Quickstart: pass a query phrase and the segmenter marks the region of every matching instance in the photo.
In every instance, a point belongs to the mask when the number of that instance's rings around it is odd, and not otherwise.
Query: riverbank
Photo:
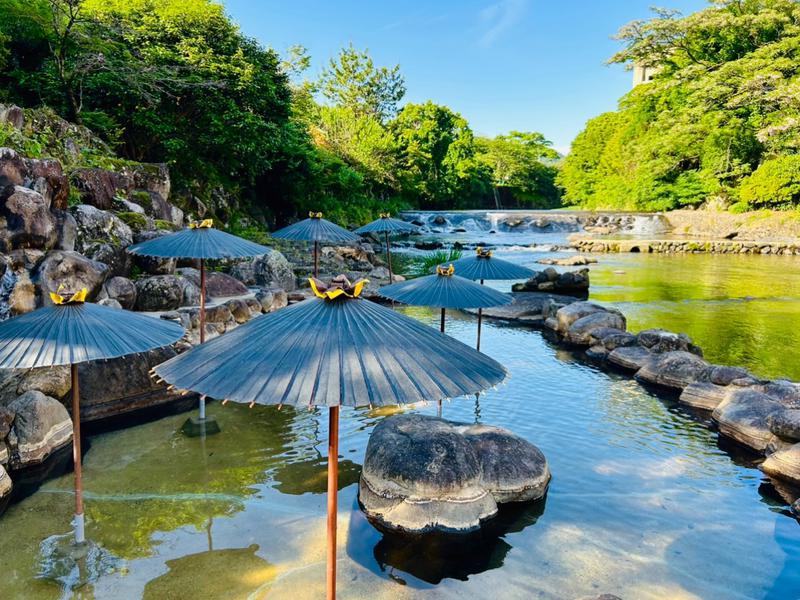
[[[623,373],[673,399],[681,405],[698,412],[703,420],[711,423],[721,437],[732,441],[758,456],[759,469],[779,481],[776,486],[788,509],[800,499],[800,384],[783,379],[773,380],[759,378],[739,366],[715,365],[703,359],[703,351],[686,334],[654,329],[630,333],[625,315],[617,309],[568,297],[526,292],[515,296],[514,304],[494,309],[483,309],[484,317],[545,330],[553,335],[558,343],[581,352],[589,360],[605,369]]]

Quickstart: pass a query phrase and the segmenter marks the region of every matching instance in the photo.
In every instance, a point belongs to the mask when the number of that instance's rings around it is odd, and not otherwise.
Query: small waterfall
[[[9,267],[0,279],[0,321],[3,321],[11,317],[10,311],[9,300],[18,278]]]
[[[657,214],[655,215],[632,215],[629,222],[623,227],[624,231],[633,235],[645,237],[648,236],[657,236],[668,232],[670,228],[667,221],[662,215]]]

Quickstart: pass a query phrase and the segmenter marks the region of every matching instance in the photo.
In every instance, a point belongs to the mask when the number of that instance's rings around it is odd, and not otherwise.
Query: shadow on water
[[[348,538],[348,554],[355,560],[377,573],[383,573],[398,584],[416,587],[432,587],[447,579],[467,581],[471,576],[502,567],[513,547],[506,536],[534,525],[544,512],[546,499],[529,503],[515,503],[502,505],[497,515],[484,523],[479,531],[466,534],[429,533],[424,535],[405,534],[373,525],[356,503]]]
[[[273,476],[277,483],[274,488],[282,493],[292,495],[301,495],[307,493],[322,494],[327,492],[327,484],[328,464],[327,457],[318,457],[313,459],[289,463],[277,468]],[[338,489],[341,490],[358,482],[361,472],[361,465],[347,459],[339,461]]]

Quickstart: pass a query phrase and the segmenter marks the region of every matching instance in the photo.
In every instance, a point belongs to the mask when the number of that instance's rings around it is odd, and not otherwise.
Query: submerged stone
[[[439,531],[471,531],[480,527],[481,522],[497,514],[498,503],[536,500],[545,495],[551,475],[544,456],[535,446],[504,429],[483,425],[468,425],[420,415],[397,415],[384,420],[373,431],[367,449],[359,486],[359,499],[368,516],[387,528],[412,532]]]

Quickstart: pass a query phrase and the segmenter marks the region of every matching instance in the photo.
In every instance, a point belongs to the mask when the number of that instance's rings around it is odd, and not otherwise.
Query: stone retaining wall
[[[737,254],[800,255],[800,242],[766,242],[727,240],[676,239],[670,240],[641,240],[637,239],[623,240],[592,238],[579,238],[571,241],[570,245],[577,250],[584,252],[604,253],[611,252],[670,253],[702,253]]]

